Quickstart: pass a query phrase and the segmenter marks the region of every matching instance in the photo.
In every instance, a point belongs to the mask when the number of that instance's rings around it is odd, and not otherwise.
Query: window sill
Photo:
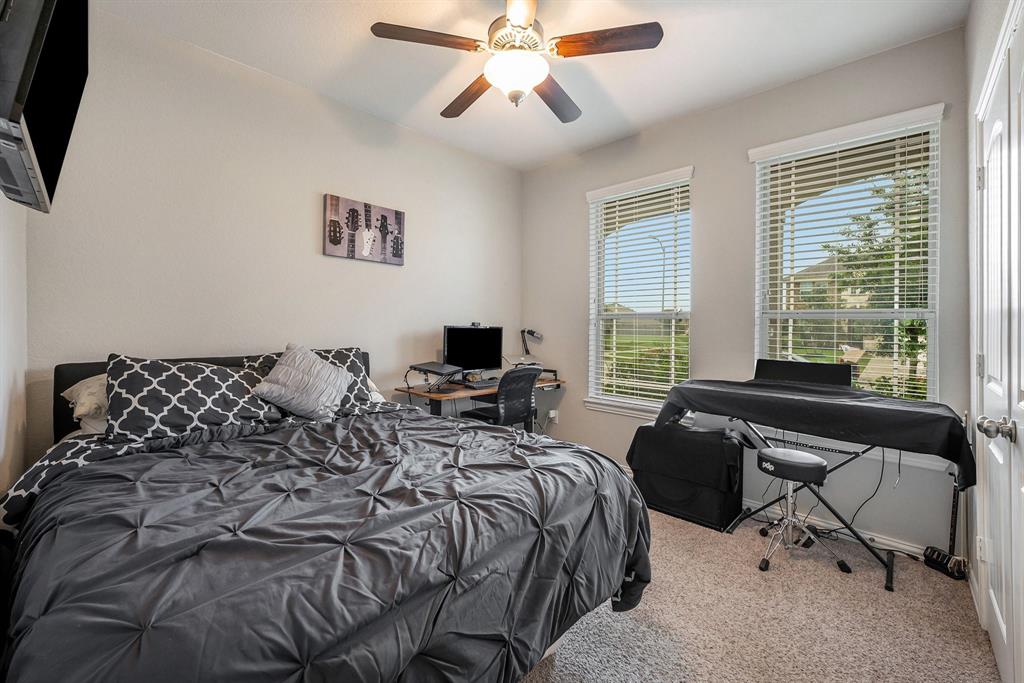
[[[585,407],[591,410],[644,419],[650,419],[656,417],[659,413],[661,408],[660,404],[656,404],[637,401],[623,400],[604,397],[589,397],[583,400]]]

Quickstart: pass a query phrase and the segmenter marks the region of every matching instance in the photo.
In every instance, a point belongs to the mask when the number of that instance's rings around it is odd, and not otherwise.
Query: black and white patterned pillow
[[[339,413],[356,405],[369,403],[371,399],[368,376],[362,357],[361,349],[357,347],[347,347],[335,349],[313,349],[314,353],[322,359],[335,365],[346,369],[354,378],[342,398]],[[279,352],[245,357],[243,363],[244,368],[264,377],[270,372],[282,354]]]
[[[219,366],[202,363],[139,359],[111,353],[107,366],[108,421],[106,437],[162,438],[212,426],[276,421],[282,417],[277,408],[252,394],[252,390],[262,378],[251,370]]]

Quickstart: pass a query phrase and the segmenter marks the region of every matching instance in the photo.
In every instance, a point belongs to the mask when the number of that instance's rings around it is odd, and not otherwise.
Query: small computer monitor
[[[474,326],[444,326],[443,354],[445,363],[462,368],[464,372],[500,369],[502,362],[502,327]]]

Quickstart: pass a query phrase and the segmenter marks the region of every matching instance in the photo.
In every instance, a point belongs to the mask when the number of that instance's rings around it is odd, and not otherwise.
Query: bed
[[[327,423],[288,418],[269,424],[224,426],[126,444],[97,437],[72,437],[58,444],[5,495],[3,521],[13,556],[10,617],[3,664],[9,681],[80,681],[519,680],[540,660],[546,649],[583,615],[596,608],[624,611],[637,605],[650,578],[648,517],[641,496],[615,461],[579,445],[464,419],[435,417],[406,405],[376,401]],[[59,365],[54,372],[54,437],[59,440],[75,426],[60,391],[105,367],[101,363]],[[239,366],[238,357],[200,359],[218,365]]]

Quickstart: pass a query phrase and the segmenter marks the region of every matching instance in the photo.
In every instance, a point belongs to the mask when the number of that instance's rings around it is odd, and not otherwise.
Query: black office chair
[[[490,424],[507,426],[522,423],[526,431],[532,431],[535,414],[535,406],[534,389],[536,381],[542,371],[541,367],[531,366],[524,366],[509,370],[501,377],[496,394],[496,405],[481,407],[461,412],[459,416],[480,420]]]

